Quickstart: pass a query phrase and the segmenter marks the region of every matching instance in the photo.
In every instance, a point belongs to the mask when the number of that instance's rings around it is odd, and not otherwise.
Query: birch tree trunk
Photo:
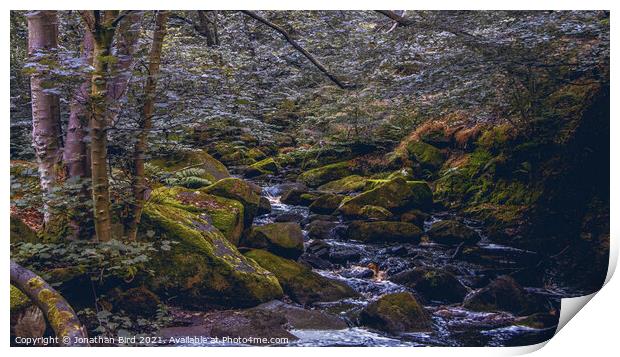
[[[56,183],[57,176],[61,168],[61,151],[60,113],[59,96],[45,89],[51,88],[44,72],[38,71],[31,75],[32,129],[33,146],[37,158],[41,189],[44,197],[44,221],[46,225],[50,222],[51,214],[49,204],[49,197]],[[28,53],[31,59],[38,59],[46,51],[57,49],[58,43],[58,25],[56,11],[34,11],[27,14],[28,32]]]
[[[94,42],[93,61],[94,70],[91,82],[91,105],[89,126],[91,131],[91,156],[92,188],[95,228],[97,239],[103,242],[111,240],[111,218],[109,185],[107,167],[107,160],[108,98],[107,94],[110,66],[113,61],[111,49],[116,27],[115,19],[119,16],[119,11],[113,10],[103,11],[103,17],[100,11],[95,10],[91,19],[86,21],[91,21]]]
[[[134,154],[133,182],[134,204],[129,217],[129,223],[127,229],[127,236],[129,240],[135,240],[146,196],[146,191],[147,187],[145,178],[144,165],[147,146],[148,133],[152,126],[152,118],[154,113],[157,83],[160,70],[160,64],[163,41],[166,34],[166,24],[169,13],[166,11],[158,11],[156,21],[151,48],[149,53],[148,74],[144,90],[145,96],[145,100],[143,108],[143,114]]]

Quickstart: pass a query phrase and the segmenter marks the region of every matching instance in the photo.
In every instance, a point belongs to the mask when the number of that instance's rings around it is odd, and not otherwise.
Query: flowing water
[[[337,233],[348,224],[340,217],[332,216],[331,220],[336,224],[336,232],[321,240],[335,248],[353,252],[354,259],[332,268],[313,270],[321,275],[345,282],[361,294],[361,298],[314,304],[319,308],[337,314],[352,322],[358,312],[370,302],[387,293],[407,291],[406,287],[389,281],[390,275],[418,266],[426,266],[445,269],[451,272],[465,285],[473,289],[482,287],[497,276],[526,267],[536,261],[536,253],[495,243],[485,234],[483,225],[479,222],[463,219],[450,212],[434,212],[424,224],[425,232],[435,222],[447,219],[458,219],[478,232],[482,238],[477,246],[487,255],[493,257],[492,264],[473,263],[453,257],[454,248],[425,242],[416,245],[403,243],[385,244],[367,244],[340,238]],[[429,333],[412,333],[395,336],[361,327],[353,327],[342,330],[294,330],[290,331],[300,339],[289,344],[292,346],[498,346],[534,344],[550,338],[555,331],[555,327],[541,329],[519,326],[514,322],[517,317],[507,312],[480,312],[470,311],[457,304],[447,304],[431,301],[425,304],[434,321],[434,330]],[[286,220],[298,220],[302,226],[306,247],[312,242],[304,228],[313,218],[307,207],[283,204],[280,200],[283,185],[258,182],[263,188],[263,194],[270,200],[272,212],[255,218],[254,225],[261,225],[278,221],[278,217],[287,216]],[[526,288],[529,293],[546,296],[550,302],[549,308],[557,308],[559,300],[566,292],[557,287],[550,285],[544,287]],[[378,265],[388,278],[378,278],[368,274],[367,266],[370,262]]]

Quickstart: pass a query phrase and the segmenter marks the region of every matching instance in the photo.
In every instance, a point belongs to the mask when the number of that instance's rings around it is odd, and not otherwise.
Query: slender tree
[[[166,34],[166,26],[168,15],[168,11],[158,11],[156,17],[155,29],[149,55],[148,72],[144,92],[145,98],[142,110],[142,118],[134,153],[133,182],[134,204],[129,217],[129,222],[127,230],[127,238],[133,241],[136,237],[146,194],[147,187],[145,177],[144,167],[147,145],[148,133],[152,126],[152,119],[154,114],[157,83],[159,74],[163,41]]]
[[[53,91],[44,69],[37,69],[31,76],[32,129],[33,146],[36,154],[40,179],[40,183],[44,198],[44,221],[46,225],[50,222],[51,212],[48,204],[49,196],[53,191],[62,163],[62,158],[59,97]],[[28,32],[28,54],[34,62],[58,48],[58,23],[56,11],[34,11],[27,14]]]
[[[95,10],[91,11],[83,11],[82,16],[89,30],[92,34],[94,42],[93,57],[93,64],[94,70],[91,81],[90,100],[90,113],[89,126],[91,137],[91,161],[92,191],[94,210],[95,231],[99,241],[111,241],[111,218],[109,184],[107,168],[107,151],[108,107],[109,102],[107,94],[110,77],[110,68],[114,60],[111,50],[117,25],[127,13],[119,14],[118,10],[109,10],[103,11]]]

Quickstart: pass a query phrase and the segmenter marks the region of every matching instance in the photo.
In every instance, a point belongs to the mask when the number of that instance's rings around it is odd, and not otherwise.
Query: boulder
[[[241,243],[242,246],[253,248],[265,249],[277,255],[291,259],[296,259],[303,254],[304,247],[303,242],[303,235],[299,224],[292,222],[287,222],[283,223],[275,223],[267,224],[262,226],[252,227],[251,231],[244,238]]]
[[[280,166],[275,162],[273,158],[268,158],[263,160],[262,160],[251,165],[246,168],[244,174],[247,177],[253,177],[270,174],[276,174],[280,171]]]
[[[297,183],[293,185],[288,185],[282,188],[282,193],[280,199],[281,202],[286,204],[293,205],[306,205],[312,202],[307,202],[302,199],[301,196],[309,191],[308,187],[301,183]]]
[[[438,243],[448,245],[457,245],[461,243],[469,244],[473,244],[479,241],[480,237],[478,233],[472,229],[459,222],[451,220],[443,220],[445,221],[440,221],[433,224],[427,233],[431,240]]]
[[[419,210],[414,209],[403,213],[400,217],[400,221],[411,223],[415,224],[416,225],[421,228],[424,226],[424,222],[431,217],[430,216],[430,215],[426,213]]]
[[[360,315],[360,322],[364,325],[383,331],[395,334],[410,332],[420,332],[431,331],[432,327],[432,321],[428,313],[412,294],[407,292],[388,294],[373,302],[363,309]]]
[[[440,301],[444,302],[453,303],[462,302],[468,290],[454,275],[444,270],[423,267],[420,267],[409,270],[407,270],[390,277],[391,281],[413,289],[426,300]]]
[[[504,275],[497,278],[490,283],[485,287],[477,290],[473,293],[467,296],[463,304],[465,308],[476,311],[507,311],[518,315],[522,315],[536,312],[534,308],[533,300],[527,293],[513,278]]]
[[[360,191],[364,189],[367,179],[361,176],[357,175],[352,175],[333,181],[331,181],[318,187],[319,191],[334,193],[350,193]]]
[[[161,155],[156,155],[149,163],[170,172],[176,172],[186,168],[198,168],[204,170],[204,174],[200,176],[212,182],[214,182],[231,176],[230,175],[226,167],[219,161],[203,150],[184,150],[182,151],[175,151]]]
[[[309,170],[299,175],[298,180],[310,187],[317,187],[329,182],[349,176],[353,173],[353,167],[352,163],[348,161],[344,161],[324,166]]]
[[[415,161],[419,163],[422,168],[434,171],[438,170],[443,164],[445,157],[441,150],[427,143],[420,141],[413,141],[408,143],[406,148],[409,154]]]
[[[300,307],[285,303],[279,300],[276,300],[256,306],[253,310],[262,310],[272,312],[285,318],[290,328],[301,330],[307,329],[320,330],[337,330],[344,329],[348,327],[347,323],[341,318],[335,315],[322,311],[305,309]]]
[[[272,208],[271,209],[271,204],[268,198],[263,196],[261,196],[259,202],[258,210],[257,211],[257,215],[261,215],[270,213]]]
[[[146,287],[163,297],[174,297],[175,304],[193,308],[204,308],[206,304],[227,307],[239,307],[252,306],[281,297],[284,293],[275,275],[263,268],[254,261],[243,256],[229,240],[213,225],[203,218],[203,214],[185,208],[167,200],[151,199],[145,204],[141,226],[141,234],[144,238],[158,241],[167,240],[172,241],[167,250],[159,250],[145,265],[154,273],[147,278]],[[150,231],[155,234],[143,234]]]
[[[330,214],[334,212],[338,208],[344,197],[343,195],[328,193],[329,194],[324,194],[320,196],[310,204],[309,208],[311,212],[322,214]]]
[[[389,219],[393,216],[391,212],[383,207],[371,205],[366,205],[361,208],[359,214],[359,218],[369,220],[385,220]]]
[[[252,224],[253,218],[256,216],[260,202],[260,197],[255,187],[254,187],[245,181],[237,178],[226,178],[202,189],[201,191],[218,196],[232,199],[240,202],[244,208],[244,224],[247,228]]]
[[[382,207],[394,213],[402,212],[408,209],[417,208],[424,208],[432,205],[432,193],[427,183],[420,181],[406,181],[400,177],[395,179],[383,182],[376,187],[353,197],[345,199],[338,209],[342,213],[347,216],[359,216],[362,208],[367,205],[370,205]]]
[[[335,280],[326,278],[314,272],[310,269],[294,261],[282,258],[263,250],[255,249],[245,253],[246,257],[253,259],[265,269],[269,270],[275,274],[286,294],[290,296],[292,300],[303,305],[307,305],[317,302],[329,302],[351,297],[356,297],[360,295],[346,284]]]
[[[421,237],[423,233],[421,229],[412,224],[403,222],[381,221],[370,222],[354,221],[349,226],[345,234],[348,239],[370,243],[371,242],[398,242],[419,243]]]
[[[337,225],[337,223],[329,221],[319,220],[315,220],[310,223],[305,227],[308,233],[308,238],[313,239],[326,239],[333,238],[333,230]]]
[[[151,194],[152,199],[177,207],[201,214],[201,218],[222,232],[227,239],[234,245],[238,245],[242,233],[245,227],[244,222],[244,206],[236,200],[212,195],[198,190],[194,190],[178,187],[166,188],[162,187],[154,190]]]

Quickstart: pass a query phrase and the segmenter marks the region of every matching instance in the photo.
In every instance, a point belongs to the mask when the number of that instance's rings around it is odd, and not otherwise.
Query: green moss
[[[513,138],[513,126],[506,124],[494,126],[483,132],[477,142],[478,147],[491,152],[497,152],[504,148],[509,141]]]
[[[286,293],[295,301],[301,304],[309,304],[320,301],[333,301],[349,297],[354,297],[359,295],[347,285],[343,283],[323,277],[318,274],[313,272],[308,268],[299,264],[294,261],[282,258],[263,250],[255,249],[245,253],[246,257],[250,258],[257,262],[264,268],[274,273]]]
[[[349,193],[359,191],[361,191],[365,186],[367,178],[357,175],[351,175],[337,180],[331,181],[318,187],[318,190],[327,192],[338,193]]]
[[[243,180],[236,178],[226,178],[200,190],[203,192],[239,201],[243,205],[244,225],[248,228],[251,224],[254,217],[257,213],[260,201],[260,197],[256,190]]]
[[[351,162],[346,161],[327,165],[321,167],[309,170],[299,175],[298,180],[311,187],[317,187],[331,181],[337,180],[352,174],[354,170],[354,166]]]
[[[203,150],[187,150],[185,151],[175,151],[163,156],[156,157],[152,160],[149,161],[150,164],[159,167],[164,170],[170,172],[174,172],[179,171],[185,168],[202,168],[204,171],[200,177],[208,180],[211,182],[215,182],[220,179],[231,176],[230,175],[226,167],[219,161]]]
[[[28,242],[33,243],[39,241],[36,232],[29,227],[20,219],[11,215],[10,220],[10,239],[11,243],[20,242]]]
[[[182,208],[174,204],[149,202],[145,205],[142,229],[155,231],[154,239],[166,238],[175,242],[169,251],[163,251],[149,264],[154,273],[149,282],[149,287],[153,290],[169,296],[176,296],[175,301],[184,305],[194,307],[202,306],[206,303],[224,306],[250,306],[282,296],[282,291],[275,277],[253,261],[244,257],[223,235],[217,228],[204,219],[202,214]]]
[[[267,157],[265,153],[258,148],[251,148],[251,149],[247,151],[246,156],[251,159],[256,160],[262,160],[266,158]]]
[[[280,172],[280,167],[277,163],[273,158],[269,158],[262,160],[251,165],[247,168],[246,172],[246,176],[251,176],[251,177],[269,174],[274,174]]]
[[[412,157],[424,168],[432,170],[436,170],[440,168],[444,162],[445,158],[442,152],[437,148],[431,145],[421,141],[413,141],[407,144],[407,150]]]
[[[13,285],[10,285],[10,313],[13,314],[17,313],[32,305],[31,301],[26,295]]]
[[[413,295],[407,292],[402,292],[385,295],[376,301],[369,304],[362,312],[360,316],[362,323],[375,328],[393,333],[428,331],[432,330],[432,320],[422,305],[420,305]]]

